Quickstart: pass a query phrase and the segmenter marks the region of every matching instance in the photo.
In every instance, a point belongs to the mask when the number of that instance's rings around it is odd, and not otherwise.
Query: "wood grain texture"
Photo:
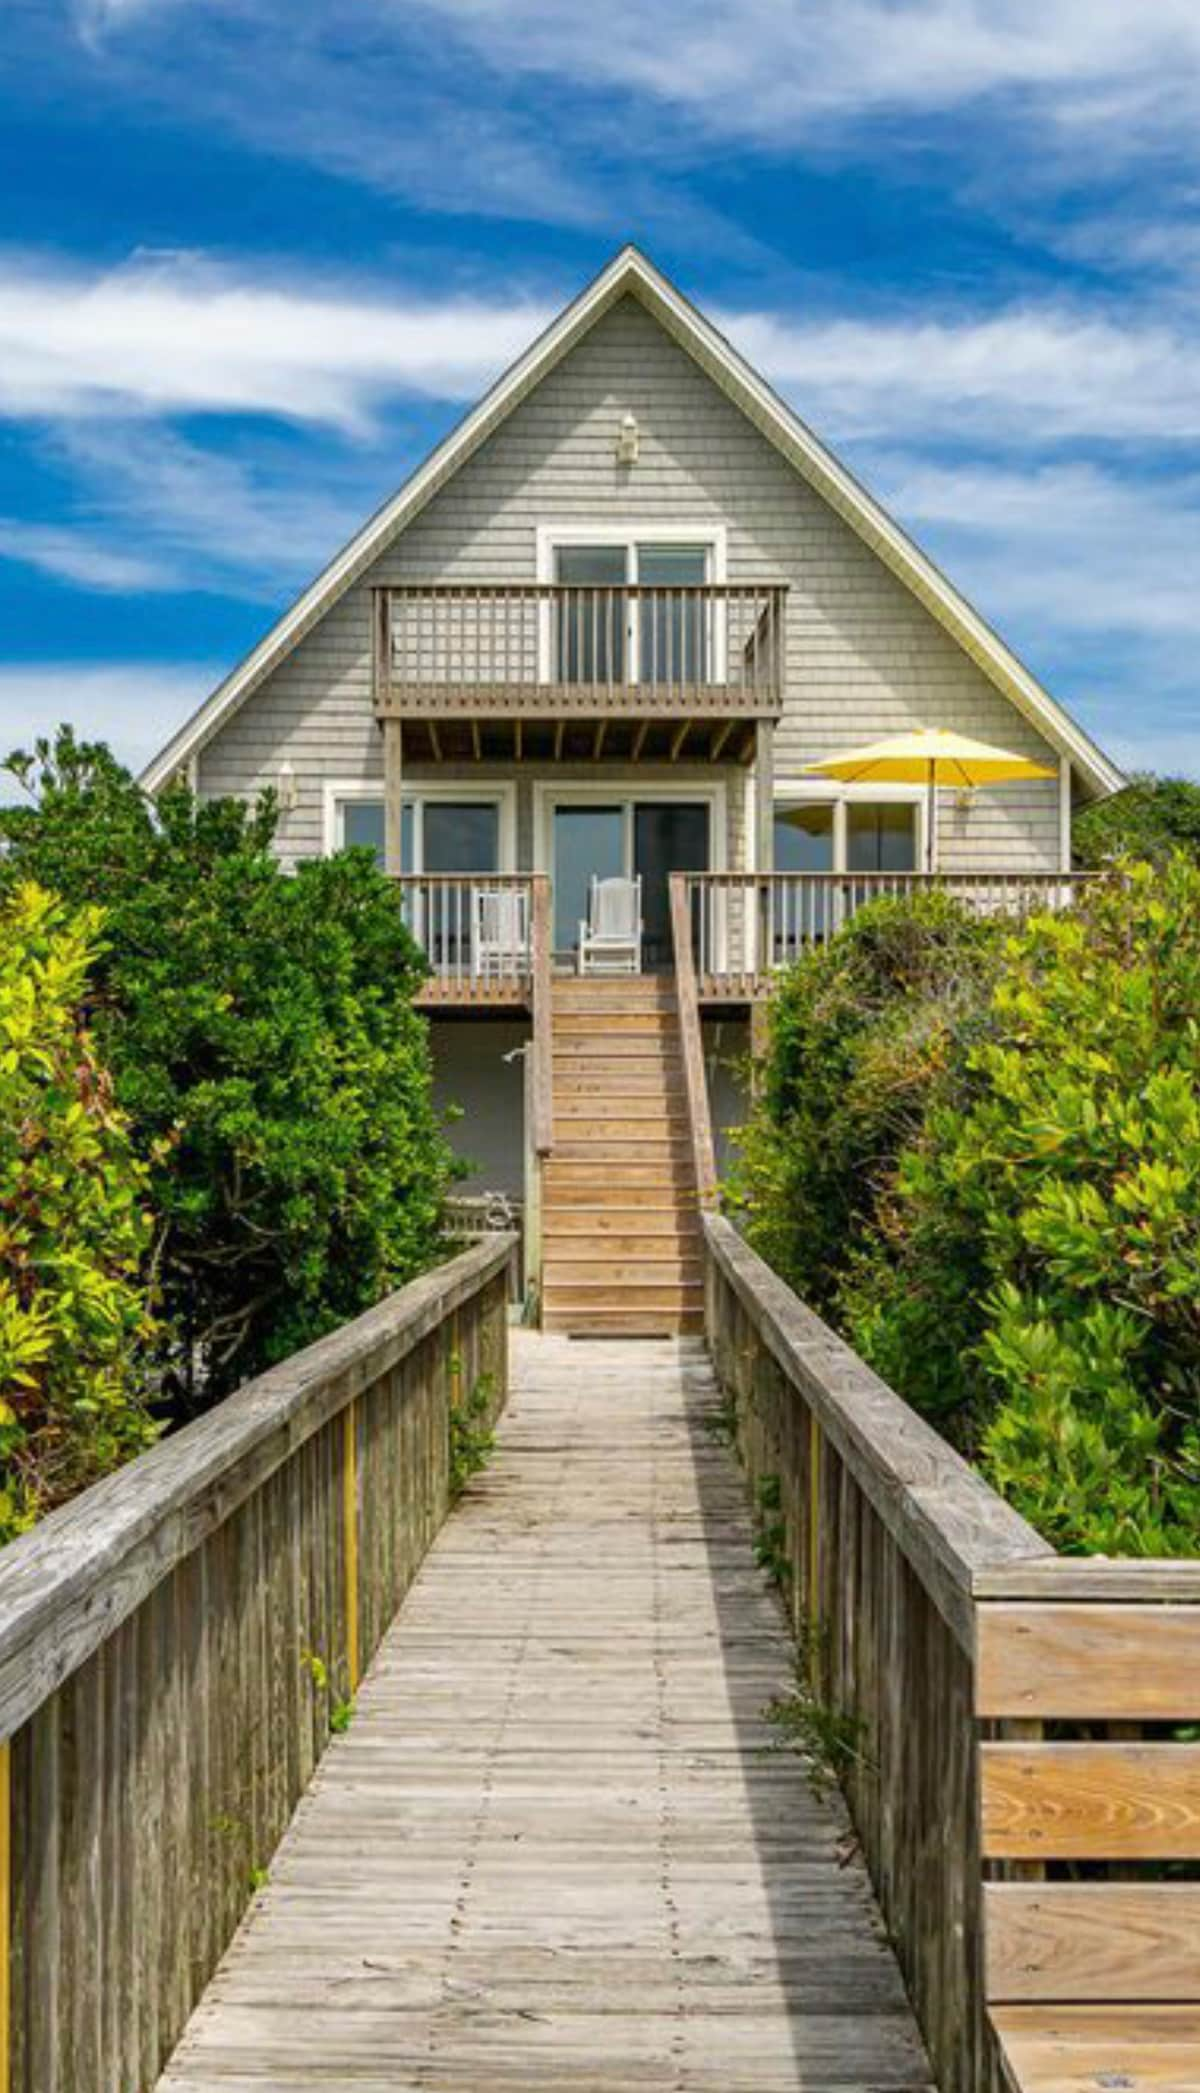
[[[737,1467],[706,1426],[718,1391],[698,1342],[587,1343],[519,1331],[513,1338],[516,1384],[490,1468],[475,1479],[438,1537],[364,1681],[351,1729],[332,1743],[247,1918],[163,2077],[161,2093],[418,2086],[464,2093],[610,2093],[642,2086],[687,2093],[795,2093],[796,2087],[929,2091],[929,2070],[838,1799],[816,1800],[800,1759],[773,1749],[765,1705],[792,1680],[793,1653],[780,1611],[752,1557],[750,1520]]]
[[[1200,1858],[1200,1746],[1184,1744],[1057,1743],[1031,1746],[986,1742],[980,1747],[983,1855],[996,1858],[1156,1860]]]
[[[1200,2001],[1200,1885],[1173,1883],[989,1883],[985,1888],[986,1968],[989,1999],[1001,2002],[1048,2000],[1056,2002]]]
[[[52,1514],[4,1550],[0,1560],[0,1735],[10,1735],[204,1537],[216,1529],[312,1433],[414,1346],[461,1300],[468,1298],[508,1264],[514,1239],[497,1234],[417,1280],[359,1318],[249,1383],[212,1411]]]
[[[837,1719],[848,1751],[841,1769],[851,1814],[926,2040],[938,2083],[959,2093],[995,2093],[995,2059],[983,2001],[977,1775],[971,1680],[969,1600],[958,1584],[959,1606],[948,1606],[944,1579],[927,1580],[925,1557],[911,1547],[912,1524],[895,1514],[901,1484],[876,1493],[891,1516],[884,1518],[860,1480],[866,1434],[877,1415],[890,1424],[903,1407],[894,1396],[882,1405],[871,1392],[883,1384],[838,1370],[846,1350],[838,1348],[827,1371],[821,1346],[828,1333],[755,1261],[735,1258],[709,1257],[706,1326],[726,1404],[731,1406],[751,1491],[779,1497],[777,1550],[788,1566],[786,1585],[796,1623],[805,1623],[808,1682],[818,1709]],[[927,1442],[918,1434],[911,1448],[893,1432],[880,1434],[883,1475],[902,1459],[922,1479],[938,1472],[919,1461]],[[858,1419],[855,1435],[825,1428],[856,1400],[860,1387],[875,1406]],[[793,1310],[808,1347],[802,1378],[779,1319]],[[708,1224],[708,1239],[724,1244],[726,1224]],[[829,1395],[823,1404],[805,1398],[819,1384]],[[773,1327],[781,1332],[777,1348],[763,1337]],[[842,1455],[847,1444],[856,1450],[855,1468]]]
[[[1000,2043],[1009,2085],[1018,2093],[1195,2093],[1200,2083],[1200,2010],[1194,2007],[1148,2006],[1132,2010],[1128,2007],[1068,2006],[1051,2009],[1015,2005],[995,2008],[992,2018]]]
[[[250,1463],[255,1481],[223,1489],[212,1438],[199,1428],[201,1484],[193,1502],[183,1486],[189,1462],[162,1462],[160,1448],[124,1470],[96,1528],[96,1617],[109,1629],[73,1667],[66,1660],[93,1635],[79,1549],[69,1555],[72,1640],[39,1659],[38,1679],[68,1670],[10,1741],[14,1796],[11,2093],[137,2093],[153,2084],[329,1738],[331,1711],[353,1682],[354,1612],[346,1572],[359,1590],[358,1635],[365,1655],[376,1646],[449,1505],[449,1347],[460,1352],[492,1415],[505,1396],[506,1249],[470,1252],[432,1276],[443,1308],[437,1316],[425,1282],[354,1325],[234,1397],[211,1417],[230,1463]],[[116,1533],[156,1543],[149,1520],[156,1482],[170,1511],[171,1542],[157,1551],[161,1574],[132,1602],[127,1580],[115,1626],[108,1601]],[[0,1608],[12,1557],[21,1562],[21,1605],[45,1638],[63,1618],[27,1592],[28,1557],[20,1542],[0,1556]],[[374,1435],[374,1459],[357,1457],[368,1423]],[[117,1517],[124,1495],[134,1500],[128,1526]],[[361,1533],[358,1565],[346,1541]]]
[[[987,1603],[978,1608],[976,1688],[976,1712],[982,1717],[1027,1716],[1064,1719],[1187,1720],[1200,1716],[1200,1606],[1039,1603]]]

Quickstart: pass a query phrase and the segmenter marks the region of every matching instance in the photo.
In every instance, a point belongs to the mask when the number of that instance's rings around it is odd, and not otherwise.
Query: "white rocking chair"
[[[472,888],[472,960],[475,977],[487,980],[518,979],[526,971],[530,939],[529,894],[524,888],[476,886]]]
[[[589,893],[589,920],[579,924],[578,964],[580,974],[640,974],[642,965],[641,875],[634,878],[592,878]]]

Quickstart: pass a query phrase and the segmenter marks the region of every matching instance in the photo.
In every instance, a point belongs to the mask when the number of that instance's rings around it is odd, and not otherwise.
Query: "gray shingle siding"
[[[619,302],[494,433],[360,581],[338,602],[200,753],[199,779],[205,793],[251,793],[274,780],[285,757],[295,770],[299,799],[281,844],[293,856],[321,850],[324,781],[382,779],[381,748],[371,709],[370,586],[413,579],[533,580],[539,523],[724,524],[730,581],[773,577],[787,581],[787,709],[776,739],[776,776],[795,775],[810,758],[918,724],[952,727],[1057,765],[1045,742],[912,595],[805,482],[634,298]],[[1060,842],[1057,781],[986,790],[967,813],[942,796],[940,858],[946,869],[1057,868]],[[617,423],[627,409],[637,415],[641,457],[633,468],[619,468],[613,451]],[[742,846],[741,792],[731,791],[733,850]]]

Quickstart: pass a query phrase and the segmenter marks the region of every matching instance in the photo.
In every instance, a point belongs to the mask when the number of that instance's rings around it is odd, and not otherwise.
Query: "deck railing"
[[[771,973],[794,962],[806,951],[828,942],[865,904],[883,897],[901,897],[938,889],[982,915],[1020,919],[1036,911],[1068,906],[1094,874],[1017,872],[733,873],[685,875],[698,990],[701,998],[745,998]]]
[[[379,714],[502,716],[553,702],[556,712],[615,712],[653,705],[655,711],[685,710],[705,694],[734,693],[745,712],[776,710],[783,694],[785,585],[771,582],[721,583],[678,587],[631,583],[615,587],[527,583],[416,583],[375,591],[375,702]]]
[[[1022,2059],[1035,2057],[1038,2085],[1134,2087],[1159,2082],[1154,2064],[1138,2070],[1138,2044],[1162,2065],[1164,2086],[1200,2085],[1200,1753],[1200,1562],[1062,1558],[767,1268],[725,1219],[706,1214],[708,1336],[753,1494],[780,1524],[770,1547],[798,1635],[812,1737],[827,1739],[943,2093],[991,2093],[1023,2082]]]
[[[427,999],[443,998],[449,1002],[501,1000],[525,995],[533,976],[535,875],[527,874],[406,874],[397,879],[403,920],[430,965]]]
[[[0,1929],[0,2029],[0,2082],[13,2093],[131,2093],[151,2088],[240,1917],[330,1736],[450,1505],[452,1412],[477,1391],[489,1415],[504,1403],[507,1372],[507,1272],[513,1237],[486,1240],[264,1375],[0,1551]]]

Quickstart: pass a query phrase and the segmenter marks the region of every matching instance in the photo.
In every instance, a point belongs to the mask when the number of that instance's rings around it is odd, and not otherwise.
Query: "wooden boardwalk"
[[[777,1606],[754,1564],[741,1476],[704,1421],[718,1398],[699,1340],[580,1341],[517,1334],[513,1393],[496,1457],[443,1530],[362,1688],[351,1729],[332,1743],[246,1919],[160,2082],[160,2093],[346,2087],[357,2093],[402,2089],[676,2089],[676,2093],[928,2087],[929,2073],[840,1803],[815,1800],[798,1759],[776,1748],[762,1709],[791,1678],[791,1653]]]

